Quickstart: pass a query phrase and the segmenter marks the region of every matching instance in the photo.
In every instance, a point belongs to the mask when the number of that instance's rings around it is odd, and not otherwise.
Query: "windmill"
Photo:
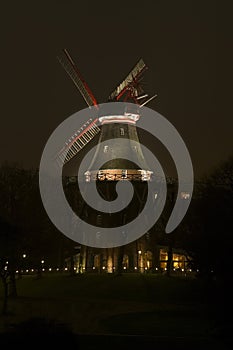
[[[56,155],[56,159],[61,167],[68,162],[96,136],[101,131],[100,126],[110,122],[111,123],[121,122],[134,124],[139,116],[133,116],[125,111],[123,118],[117,120],[108,116],[91,119],[87,120],[85,124],[65,141],[64,145]],[[145,105],[157,96],[157,95],[150,97],[144,91],[141,83],[144,73],[147,69],[147,67],[141,58],[124,80],[117,86],[113,92],[109,95],[108,100],[112,102],[116,101],[132,101],[140,107]],[[82,76],[78,68],[67,49],[63,49],[62,55],[57,58],[73,82],[75,86],[79,91],[89,108],[93,106],[98,110],[99,109],[97,101],[94,95],[86,82]]]
[[[101,227],[110,227],[123,225],[131,221],[142,209],[146,200],[148,187],[147,182],[151,180],[152,171],[148,167],[141,148],[138,137],[136,123],[140,117],[140,108],[157,96],[150,97],[145,93],[141,83],[147,67],[141,58],[124,80],[120,83],[108,97],[107,102],[133,102],[136,109],[120,111],[119,114],[103,111],[67,50],[64,49],[62,54],[58,59],[89,107],[97,110],[97,118],[91,118],[67,140],[56,157],[61,167],[72,159],[99,133],[99,143],[92,161],[84,175],[87,187],[89,182],[96,182],[101,197],[109,201],[114,200],[116,182],[128,180],[134,183],[134,200],[121,211],[114,213],[104,213],[101,209],[101,202],[97,203],[98,211],[86,205],[85,201],[81,200],[77,213],[79,217],[97,227],[96,240],[101,237]],[[94,249],[87,244],[82,246],[78,265],[90,271],[98,266],[99,271],[104,269],[112,273],[115,268],[119,270],[124,258],[125,248],[121,247],[100,250]],[[138,240],[127,248],[132,256],[129,265],[132,272],[138,264]],[[125,147],[120,144],[119,138],[124,139]],[[99,262],[94,264],[95,256],[99,256]],[[119,234],[125,237],[125,232],[119,229]],[[80,225],[79,230],[85,236],[85,232]],[[71,192],[78,191],[77,187]],[[99,169],[98,164],[103,164]],[[110,259],[112,263],[106,263]]]

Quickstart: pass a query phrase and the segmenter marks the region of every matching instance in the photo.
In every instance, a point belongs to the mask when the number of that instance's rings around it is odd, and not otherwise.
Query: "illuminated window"
[[[173,254],[173,266],[175,269],[179,269],[184,268],[186,263],[186,259],[185,255],[174,253]]]
[[[145,259],[145,268],[150,269],[152,266],[152,252],[150,251],[146,251],[144,261]]]
[[[108,273],[112,273],[113,271],[112,266],[113,268],[113,261],[112,256],[108,256],[107,263],[107,271]]]
[[[123,136],[124,136],[124,128],[120,128],[120,135]]]
[[[167,264],[168,256],[167,251],[164,249],[160,249],[160,267],[162,268],[166,268]]]
[[[166,250],[164,249],[160,249],[160,260],[162,261],[166,260],[164,261],[168,260],[168,255]]]
[[[122,178],[127,178],[127,170],[122,170]]]

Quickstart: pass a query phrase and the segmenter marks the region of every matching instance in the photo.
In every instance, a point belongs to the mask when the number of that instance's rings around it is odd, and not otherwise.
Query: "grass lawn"
[[[40,318],[44,320],[53,320],[61,324],[67,324],[75,334],[81,334],[84,338],[93,335],[97,336],[105,334],[118,337],[127,335],[150,338],[149,337],[180,339],[209,339],[214,325],[206,297],[206,291],[201,282],[193,278],[168,278],[164,276],[140,274],[127,274],[117,277],[113,275],[97,275],[91,274],[77,275],[72,277],[65,273],[61,274],[44,275],[41,279],[37,279],[33,276],[25,276],[17,282],[18,298],[9,300],[9,315],[0,318],[0,331],[6,331],[13,325],[34,318]],[[2,285],[0,291],[0,302],[2,302]]]

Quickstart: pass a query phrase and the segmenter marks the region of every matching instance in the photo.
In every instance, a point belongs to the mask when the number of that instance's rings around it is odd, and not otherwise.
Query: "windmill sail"
[[[94,137],[96,135],[100,132],[100,129],[97,124],[98,119],[95,119],[94,121],[90,118],[84,125],[71,136],[69,140],[66,141],[64,146],[56,156],[56,159],[59,165],[62,166],[69,161],[75,156],[76,156],[79,151],[87,145]]]
[[[125,92],[129,87],[131,85],[135,85],[133,84],[137,83],[139,78],[142,74],[147,68],[142,58],[139,61],[133,69],[117,88],[110,94],[109,99],[109,100],[113,101],[115,100],[119,100],[120,98]]]
[[[81,75],[81,74],[78,69],[70,55],[66,49],[63,49],[63,56],[57,57],[59,61],[67,73],[70,77],[77,88],[86,102],[88,106],[97,106],[97,102],[92,92],[87,84]]]

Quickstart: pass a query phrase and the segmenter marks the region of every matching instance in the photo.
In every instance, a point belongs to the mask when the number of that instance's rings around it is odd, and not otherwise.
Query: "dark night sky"
[[[2,89],[1,118],[0,160],[15,161],[24,166],[38,166],[43,147],[52,131],[67,117],[86,106],[56,58],[63,47],[68,48],[100,103],[105,102],[109,94],[134,65],[141,56],[149,67],[145,77],[148,93],[158,92],[159,97],[148,106],[156,110],[167,118],[178,130],[186,143],[192,157],[196,178],[210,171],[233,152],[232,133],[232,40],[232,10],[228,1],[207,1],[156,1],[126,1],[122,2],[98,1],[85,1],[85,5],[78,1],[17,1],[2,5],[1,32],[1,85]],[[158,150],[164,158],[165,170],[172,171],[167,163],[169,159],[158,145]]]

